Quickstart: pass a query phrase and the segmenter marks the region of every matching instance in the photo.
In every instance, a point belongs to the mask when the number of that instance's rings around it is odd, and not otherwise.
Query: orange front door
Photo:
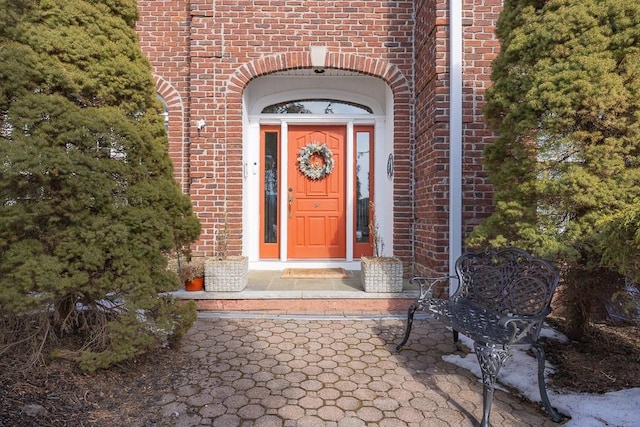
[[[288,136],[288,162],[287,201],[288,259],[316,258],[346,258],[345,183],[345,156],[346,128],[341,126],[290,126]],[[318,179],[312,179],[306,176],[300,171],[297,159],[301,151],[311,143],[324,144],[330,149],[334,164],[333,170],[325,177]],[[320,165],[324,164],[323,156],[315,155],[310,159],[310,163]]]

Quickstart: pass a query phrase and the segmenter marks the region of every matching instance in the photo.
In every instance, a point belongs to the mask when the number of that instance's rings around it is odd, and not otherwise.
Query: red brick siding
[[[411,116],[413,5],[411,1],[348,1],[328,2],[324,0],[275,1],[269,0],[185,0],[163,1],[140,0],[138,4],[140,10],[139,35],[143,49],[152,63],[155,75],[165,81],[179,93],[184,105],[184,138],[180,141],[170,132],[172,156],[180,152],[180,146],[191,144],[186,166],[188,176],[176,175],[178,179],[185,179],[197,213],[203,223],[203,232],[194,252],[209,255],[213,248],[215,227],[221,224],[226,203],[232,236],[230,247],[232,253],[241,253],[242,183],[242,161],[241,95],[244,87],[251,79],[276,71],[311,67],[309,52],[311,46],[328,46],[328,66],[348,70],[355,70],[384,79],[392,88],[396,99],[395,118],[397,132],[394,136],[397,170],[404,170],[395,179],[394,218],[397,224],[393,250],[408,264],[412,256],[411,233],[411,182],[410,178]],[[194,123],[203,118],[208,125],[197,135]],[[177,172],[182,167],[174,161]]]
[[[184,2],[140,1],[139,6],[139,12],[140,16],[137,25],[137,30],[143,51],[152,64],[157,85],[157,91],[164,99],[167,104],[169,112],[169,151],[173,160],[175,176],[184,192],[188,192],[189,181],[188,176],[187,162],[182,163],[188,155],[188,137],[187,130],[189,89],[188,84],[189,76],[188,63],[189,51],[188,10]]]
[[[448,4],[434,0],[417,0],[416,4],[415,73],[416,118],[414,163],[415,225],[414,251],[416,273],[442,272],[448,261],[448,205],[449,121],[448,107],[449,103],[448,62],[449,49],[448,44]]]
[[[486,145],[494,140],[495,136],[486,126],[482,112],[485,102],[484,95],[491,82],[491,62],[498,54],[500,45],[495,33],[495,27],[502,8],[502,0],[465,0],[463,14],[464,35],[463,44],[463,156],[463,203],[464,207],[463,218],[463,235],[466,236],[477,225],[493,211],[493,189],[487,182],[487,175],[483,165],[482,151]]]
[[[140,17],[138,31],[142,47],[152,64],[159,92],[168,102],[170,111],[169,148],[174,160],[176,177],[190,194],[204,229],[195,250],[196,254],[210,255],[213,249],[215,230],[221,223],[226,205],[232,236],[229,249],[235,254],[242,252],[242,160],[241,95],[247,83],[257,77],[281,70],[311,67],[310,50],[311,46],[328,46],[327,67],[357,71],[383,79],[391,86],[395,99],[395,136],[394,218],[395,224],[394,251],[407,265],[414,260],[418,272],[445,271],[448,257],[448,165],[449,159],[448,2],[440,0],[391,1],[261,0],[175,0],[171,1],[139,0]],[[464,235],[491,211],[492,192],[482,168],[482,147],[493,138],[484,126],[481,113],[484,91],[489,83],[490,61],[498,51],[493,32],[501,0],[464,0]],[[195,124],[200,119],[206,120],[206,127],[198,134]]]
[[[418,274],[444,273],[448,267],[449,239],[449,163],[449,3],[438,0],[416,0],[415,75],[416,118],[414,163],[415,207],[414,241],[415,269]],[[486,129],[481,111],[484,101],[484,93],[490,82],[490,67],[499,47],[494,35],[495,25],[501,6],[501,0],[466,0],[463,4],[463,226],[463,236],[467,236],[476,225],[491,212],[493,193],[487,182],[482,162],[482,151],[485,145],[493,139],[493,134]]]

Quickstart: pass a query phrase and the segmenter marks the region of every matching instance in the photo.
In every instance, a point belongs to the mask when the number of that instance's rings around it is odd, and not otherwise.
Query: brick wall
[[[448,265],[449,239],[449,97],[449,2],[438,0],[416,0],[416,13],[415,60],[416,65],[415,82],[416,110],[414,192],[415,196],[414,245],[416,274],[430,274],[446,272]],[[487,184],[485,171],[482,164],[482,149],[494,136],[486,129],[481,112],[484,101],[484,92],[490,83],[490,68],[492,60],[498,52],[499,45],[494,35],[495,25],[501,6],[501,0],[465,0],[463,6],[463,235],[467,235],[477,224],[491,212],[493,194],[491,186]]]
[[[242,157],[241,96],[244,86],[254,78],[277,71],[311,67],[310,46],[327,46],[327,66],[361,72],[384,79],[392,88],[395,98],[394,118],[397,130],[395,135],[396,167],[394,213],[396,224],[393,249],[408,263],[412,257],[411,236],[411,162],[413,1],[387,1],[265,0],[175,0],[171,1],[139,0],[140,18],[138,32],[142,47],[151,62],[163,97],[170,98],[170,122],[173,127],[169,129],[170,145],[177,177],[190,194],[204,230],[194,252],[209,255],[214,241],[214,229],[222,222],[225,203],[232,236],[231,253],[241,253],[242,183]],[[198,134],[195,130],[195,123],[202,118],[208,125]]]
[[[184,192],[188,192],[189,180],[187,166],[189,136],[187,132],[188,128],[189,106],[189,69],[188,65],[189,51],[189,17],[188,8],[185,2],[157,1],[138,1],[140,17],[137,24],[137,29],[143,51],[152,64],[157,84],[157,91],[164,99],[167,104],[169,112],[169,151],[173,160],[174,168],[174,174]]]
[[[310,47],[326,45],[328,52],[325,66],[362,72],[385,80],[394,91],[395,107],[394,250],[408,266],[414,260],[416,272],[443,272],[448,264],[448,165],[449,161],[448,2],[440,0],[391,1],[260,0],[139,0],[140,17],[138,31],[142,47],[151,62],[160,93],[168,103],[170,116],[169,145],[177,178],[185,191],[191,195],[195,209],[203,224],[203,233],[195,248],[196,254],[211,255],[215,228],[221,224],[226,205],[231,233],[230,252],[237,254],[242,251],[242,155],[241,98],[244,87],[254,78],[281,70],[311,67]],[[496,19],[501,8],[501,0],[464,0],[463,148],[464,152],[463,205],[464,234],[491,212],[492,193],[482,166],[482,149],[493,137],[485,128],[481,113],[484,91],[490,82],[490,63],[497,53],[498,45],[493,34]],[[197,133],[196,121],[206,120],[206,127]]]
[[[502,0],[464,0],[463,21],[464,28],[463,43],[463,154],[463,207],[463,235],[467,235],[478,224],[493,211],[493,190],[486,180],[487,175],[483,165],[482,149],[495,139],[495,135],[487,129],[482,112],[485,91],[491,83],[491,62],[498,55],[500,44],[495,35],[495,27],[502,8]]]

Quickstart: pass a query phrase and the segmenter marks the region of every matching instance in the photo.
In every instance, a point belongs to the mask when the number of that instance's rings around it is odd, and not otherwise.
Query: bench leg
[[[455,346],[458,351],[460,351],[462,350],[461,345],[459,341],[459,333],[457,330],[453,329],[453,341]]]
[[[483,415],[481,425],[483,427],[488,427],[494,388],[497,376],[503,364],[510,356],[509,351],[495,346],[489,345],[478,344],[474,342],[474,349],[479,362],[482,373],[483,389]]]
[[[545,354],[543,348],[536,344],[532,346],[532,348],[538,361],[538,382],[541,399],[544,406],[547,411],[554,422],[559,422],[562,420],[562,416],[551,406],[546,389],[546,385],[544,376],[545,362]]]
[[[408,310],[407,320],[405,333],[402,341],[396,346],[396,350],[400,350],[404,346],[408,340],[411,331],[414,315],[418,307],[417,303],[413,302]]]

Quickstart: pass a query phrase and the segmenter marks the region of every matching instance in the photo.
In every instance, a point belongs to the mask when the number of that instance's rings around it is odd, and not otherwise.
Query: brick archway
[[[225,108],[228,128],[237,129],[242,127],[242,98],[245,87],[254,79],[281,71],[318,68],[335,69],[361,73],[366,76],[376,77],[384,81],[391,90],[393,98],[393,112],[388,112],[393,118],[394,169],[399,172],[393,178],[393,219],[394,227],[393,242],[388,242],[393,248],[393,253],[404,261],[405,269],[411,268],[412,258],[412,243],[411,222],[405,220],[413,215],[413,203],[407,201],[412,200],[411,185],[413,167],[411,146],[414,130],[412,126],[413,110],[412,101],[413,97],[411,85],[401,70],[395,65],[382,60],[351,54],[328,51],[324,56],[323,61],[313,60],[311,52],[286,53],[260,58],[242,65],[228,78],[225,94]],[[242,152],[242,141],[225,134],[227,149],[239,154]],[[242,204],[241,195],[228,195],[227,199],[238,205]]]
[[[402,72],[394,65],[387,62],[372,58],[346,53],[327,53],[323,64],[313,64],[310,52],[301,52],[299,53],[286,53],[260,58],[239,67],[229,78],[227,88],[229,93],[234,93],[239,96],[250,81],[257,77],[285,70],[321,67],[353,71],[383,79],[393,91],[396,105],[403,102],[410,103],[410,86]]]
[[[156,93],[161,96],[166,104],[168,112],[168,127],[167,132],[169,153],[172,159],[174,171],[174,175],[181,186],[181,190],[185,193],[188,193],[189,149],[186,136],[185,127],[186,126],[185,107],[183,100],[179,92],[167,81],[154,73],[156,88]]]

